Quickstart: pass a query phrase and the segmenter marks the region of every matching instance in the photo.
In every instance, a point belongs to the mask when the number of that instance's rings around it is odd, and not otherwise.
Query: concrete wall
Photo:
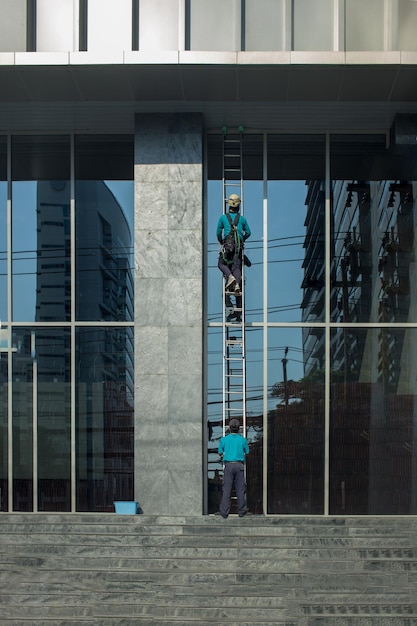
[[[203,320],[202,299],[203,236],[202,231],[202,156],[203,134],[202,117],[198,114],[140,114],[136,116],[135,145],[135,496],[145,514],[172,515],[202,514],[203,484],[202,439]]]

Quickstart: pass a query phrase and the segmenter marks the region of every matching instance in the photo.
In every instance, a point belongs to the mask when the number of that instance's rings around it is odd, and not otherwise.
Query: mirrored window
[[[381,51],[385,49],[384,44],[384,20],[389,18],[383,14],[388,4],[383,0],[367,0],[364,2],[361,0],[345,0],[345,25],[346,51],[354,50],[355,51],[377,50]]]
[[[269,328],[268,333],[268,512],[275,514],[285,513],[292,514],[323,514],[324,500],[324,364],[318,357],[318,344],[324,346],[324,330],[308,328]]]
[[[78,511],[114,511],[113,501],[133,500],[134,444],[134,363],[133,328],[96,327],[94,328],[77,328],[76,333],[76,356],[77,383],[76,396],[77,470],[76,487]]]
[[[87,7],[88,14],[87,19],[87,45],[89,51],[120,51],[132,49],[132,0],[88,0]]]
[[[293,50],[308,51],[330,51],[334,49],[334,0],[315,0],[312,2],[309,0],[293,0]]]
[[[286,28],[287,28],[285,8],[285,0],[246,0],[245,5],[245,49],[250,51],[263,50],[268,51],[281,50],[285,50],[288,38]]]
[[[350,327],[332,330],[331,339],[331,420],[330,443],[330,513],[346,515],[417,514],[415,425],[416,421],[416,394],[415,389],[416,365],[414,345],[417,341],[417,330],[409,328],[373,328],[367,329]]]
[[[190,8],[190,50],[212,50],[223,51],[240,50],[241,44],[241,34],[240,27],[241,23],[240,8],[241,4],[240,0],[211,0],[208,2],[205,0],[189,0]]]
[[[131,136],[80,136],[76,138],[76,196],[75,200],[76,222],[76,316],[77,320],[114,321],[133,321],[133,258],[134,236],[133,213],[133,140]]]
[[[0,511],[8,511],[8,444],[9,440],[8,425],[8,388],[9,384],[8,377],[8,361],[7,357],[8,341],[8,331],[6,327],[0,326]]]
[[[8,319],[8,305],[7,282],[7,143],[6,138],[0,136],[0,321],[4,321]]]
[[[8,52],[27,51],[27,10],[28,4],[27,0],[0,0],[0,13],[1,17],[0,24],[0,52]]]
[[[12,259],[13,321],[66,321],[70,319],[71,301],[70,272],[70,144],[68,136],[17,136],[12,138]]]
[[[74,0],[61,0],[57,3],[56,0],[36,0],[36,51],[72,51],[74,43],[74,17],[75,13],[74,4]]]
[[[16,510],[32,510],[33,482],[36,475],[37,485],[37,507],[39,511],[71,511],[71,455],[70,364],[70,329],[48,328],[14,328],[12,340],[13,360],[13,452],[15,493],[14,498]],[[33,459],[33,437],[37,438],[37,456]],[[36,397],[36,403],[33,403],[33,393]]]
[[[324,321],[325,304],[324,300],[325,278],[325,215],[324,211],[325,195],[325,148],[324,137],[310,135],[268,136],[268,143],[268,312],[268,321],[273,322],[306,321],[311,322]]]
[[[140,0],[139,7],[139,50],[176,50],[184,48],[184,42],[179,42],[179,3],[168,0]]]
[[[417,3],[413,0],[398,0],[398,43],[393,48],[406,51],[413,51],[417,50],[417,39],[415,35],[417,20]]]
[[[332,137],[331,150],[332,202],[334,230],[332,246],[333,256],[332,276],[331,313],[333,321],[348,322],[417,322],[414,304],[416,296],[414,274],[415,243],[414,239],[417,168],[413,153],[406,147],[386,147],[385,136],[350,136]]]

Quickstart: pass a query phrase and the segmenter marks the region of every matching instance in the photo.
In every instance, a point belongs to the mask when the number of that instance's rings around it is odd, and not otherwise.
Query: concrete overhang
[[[217,102],[233,103],[256,102],[289,102],[293,101],[314,102],[417,102],[417,52],[214,52],[168,51],[159,53],[129,52],[98,54],[87,52],[51,53],[0,53],[0,103],[45,102]]]

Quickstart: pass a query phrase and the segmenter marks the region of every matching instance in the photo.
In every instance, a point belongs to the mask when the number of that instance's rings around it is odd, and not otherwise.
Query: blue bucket
[[[138,510],[138,502],[134,501],[115,501],[114,504],[116,514],[137,514]]]

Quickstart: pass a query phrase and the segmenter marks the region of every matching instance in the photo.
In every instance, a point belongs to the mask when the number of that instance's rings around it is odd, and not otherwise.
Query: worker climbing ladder
[[[223,281],[224,296],[223,302],[223,435],[231,418],[238,418],[243,428],[243,433],[246,433],[246,370],[245,337],[245,325],[244,262],[242,264],[241,294],[237,295],[234,291],[228,291]],[[223,190],[224,208],[226,212],[226,202],[231,194],[237,194],[241,200],[241,212],[243,216],[243,189],[242,158],[243,128],[239,127],[236,131],[230,131],[223,127]]]

